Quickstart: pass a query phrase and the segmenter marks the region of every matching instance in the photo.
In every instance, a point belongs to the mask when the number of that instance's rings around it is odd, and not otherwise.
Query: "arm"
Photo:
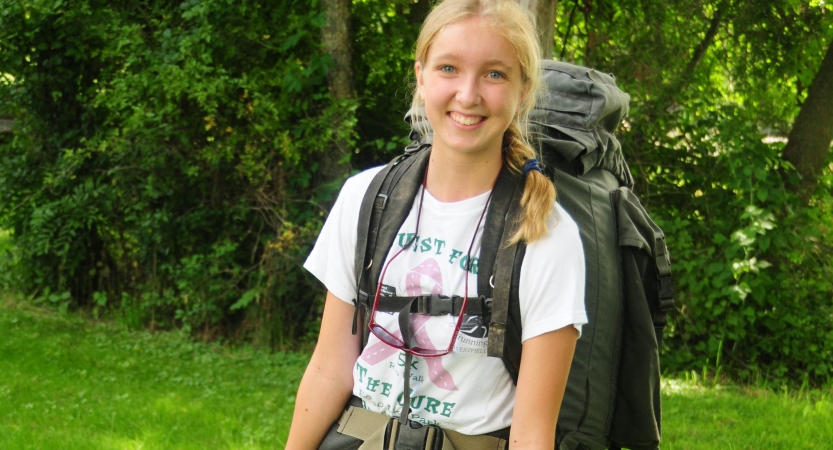
[[[318,341],[309,364],[301,381],[296,398],[296,403],[286,448],[290,450],[303,449],[317,449],[330,426],[338,419],[352,392],[353,383],[352,370],[359,356],[360,338],[351,334],[353,307],[328,291]]]
[[[524,449],[543,449],[550,450],[554,448],[555,432],[558,415],[565,389],[578,334],[577,330],[572,325],[528,339],[523,345],[523,355],[519,372],[510,438],[510,446],[511,450]]]

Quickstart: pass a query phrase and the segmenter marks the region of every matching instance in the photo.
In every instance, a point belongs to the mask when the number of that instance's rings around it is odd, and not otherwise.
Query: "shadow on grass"
[[[258,349],[218,347],[194,342],[179,333],[130,332],[113,324],[96,324],[70,316],[10,304],[0,305],[0,407],[0,448],[58,448],[63,449],[164,448],[249,448],[260,449],[283,448],[292,412],[295,389],[308,359],[306,354],[272,354]]]

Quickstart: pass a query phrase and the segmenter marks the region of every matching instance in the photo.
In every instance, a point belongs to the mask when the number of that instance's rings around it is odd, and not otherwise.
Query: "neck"
[[[479,195],[491,190],[502,166],[502,156],[500,150],[485,155],[481,154],[473,154],[469,155],[456,153],[452,154],[434,148],[431,153],[426,182],[426,188],[432,196],[442,202],[455,202],[465,200]]]

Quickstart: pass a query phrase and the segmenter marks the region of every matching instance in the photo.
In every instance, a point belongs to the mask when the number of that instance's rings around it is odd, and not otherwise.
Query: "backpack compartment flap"
[[[662,232],[650,218],[634,194],[623,188],[612,194],[616,209],[620,250],[624,278],[629,281],[624,284],[624,324],[616,406],[610,433],[611,442],[623,447],[639,450],[653,450],[658,448],[661,436],[660,371],[659,352],[662,329],[665,324],[666,310],[660,300],[663,284],[660,280],[667,275],[668,285],[670,290],[670,263]]]

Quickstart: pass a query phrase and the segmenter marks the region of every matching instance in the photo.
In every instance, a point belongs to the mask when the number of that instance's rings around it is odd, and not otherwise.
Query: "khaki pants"
[[[338,422],[337,432],[363,441],[356,449],[360,450],[393,450],[385,448],[385,433],[390,417],[355,406],[349,406],[344,412]],[[442,433],[443,441],[441,450],[506,450],[508,446],[506,440],[489,436],[474,436],[466,435],[453,431],[436,429],[436,432]]]

